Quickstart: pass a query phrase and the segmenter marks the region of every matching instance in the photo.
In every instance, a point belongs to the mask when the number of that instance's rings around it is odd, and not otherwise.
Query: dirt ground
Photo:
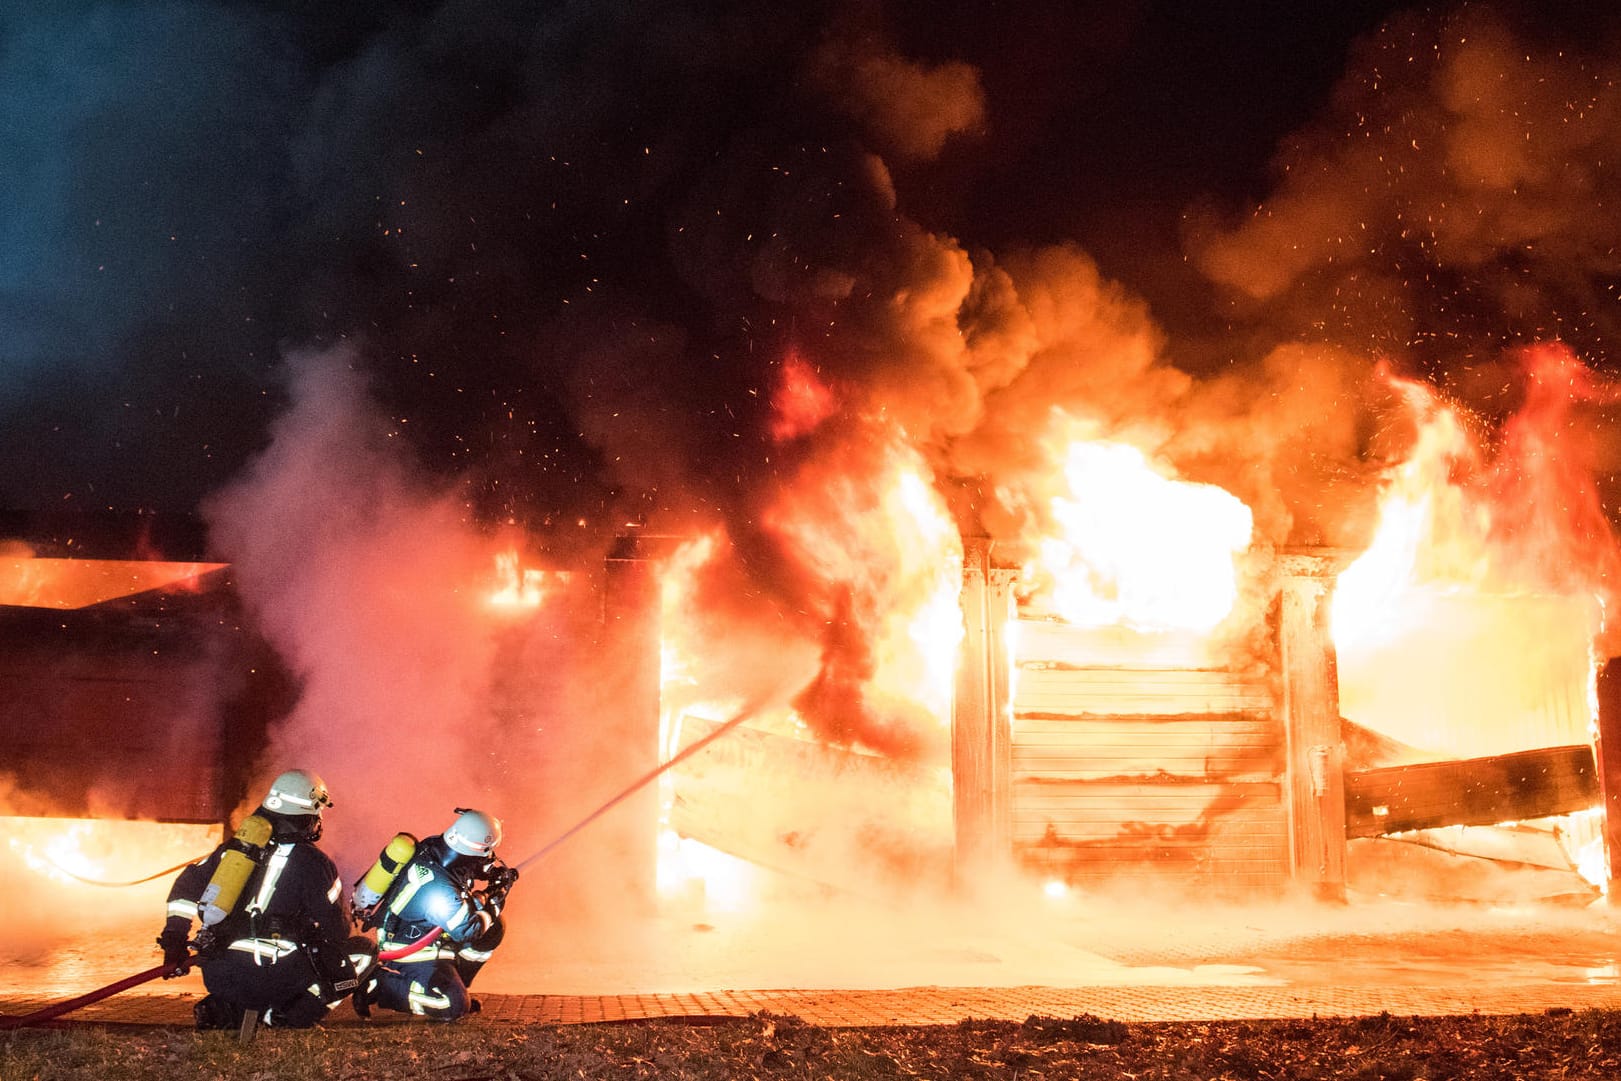
[[[1266,1081],[1456,1079],[1612,1079],[1621,1075],[1621,1012],[1552,1010],[1536,1015],[1322,1019],[1244,1022],[1125,1024],[1089,1016],[1064,1019],[1032,1017],[1022,1022],[968,1020],[949,1026],[827,1028],[780,1016],[559,1026],[422,1025],[261,1033],[248,1045],[227,1033],[199,1034],[186,1029],[83,1025],[0,1033],[0,1077],[10,1081],[115,1077],[136,1080],[178,1077],[296,1081],[303,1079],[437,1078],[446,1081],[501,1079],[942,1078],[1066,1078],[1081,1081]]]

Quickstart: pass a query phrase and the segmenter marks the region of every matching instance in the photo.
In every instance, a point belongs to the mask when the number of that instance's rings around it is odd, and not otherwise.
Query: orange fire
[[[204,578],[224,569],[227,564],[147,561],[46,558],[0,558],[0,605],[69,610],[83,608],[155,590],[196,591]]]
[[[550,574],[542,569],[523,567],[518,551],[514,548],[495,554],[495,586],[488,595],[488,603],[498,610],[523,611],[536,609],[541,605],[551,588],[568,580],[565,572],[554,572]]]
[[[857,437],[824,460],[811,461],[761,518],[794,569],[806,603],[823,618],[776,623],[780,644],[760,643],[758,657],[792,675],[793,703],[750,719],[749,725],[802,746],[826,743],[863,750],[932,756],[942,753],[949,724],[957,652],[964,632],[960,603],[962,555],[959,534],[919,454],[899,439]],[[722,682],[734,674],[696,663],[717,646],[701,618],[698,579],[713,560],[733,558],[730,541],[719,531],[682,546],[663,566],[663,746],[666,759],[680,749],[682,718],[696,715],[719,721],[736,713],[745,695]],[[757,871],[722,853],[668,832],[661,846],[660,883],[667,896],[697,895],[722,908],[746,905]],[[839,733],[826,730],[826,718],[807,715],[807,698],[799,685],[815,675],[811,685],[852,706],[866,719]],[[804,798],[770,790],[759,792],[760,800]],[[827,707],[827,698],[808,701],[810,710]],[[668,813],[672,789],[666,783],[663,802]],[[858,459],[863,469],[846,468]]]
[[[831,391],[816,375],[809,365],[796,355],[790,355],[781,367],[781,379],[777,392],[772,398],[773,414],[769,432],[776,441],[781,442],[798,437],[814,429],[831,416],[837,407],[837,400]]]
[[[1385,480],[1378,527],[1364,553],[1337,579],[1332,616],[1343,715],[1409,749],[1409,758],[1463,758],[1584,742],[1592,721],[1593,644],[1599,632],[1616,549],[1568,418],[1572,404],[1606,394],[1563,349],[1528,352],[1526,401],[1489,448],[1472,420],[1425,385],[1390,377],[1414,427],[1410,447]],[[1222,666],[1208,646],[1238,608],[1244,568],[1257,539],[1250,507],[1225,489],[1188,480],[1144,450],[1063,420],[1051,446],[1051,484],[1032,501],[1030,522],[1045,529],[1022,543],[1029,556],[1016,587],[1026,616],[1006,639],[1086,628],[1077,665]],[[802,603],[828,625],[855,624],[861,650],[849,669],[862,689],[836,703],[949,728],[962,624],[962,539],[921,455],[898,434],[864,429],[801,465],[758,519],[806,587]],[[720,720],[742,700],[733,688],[704,685],[693,660],[711,646],[689,616],[703,602],[695,581],[705,566],[734,556],[720,531],[683,547],[665,566],[665,702],[680,704],[666,718],[665,757],[680,748],[683,711]],[[745,905],[758,870],[667,832],[660,878],[666,887]],[[793,440],[825,419],[825,387],[793,360],[784,369],[778,437]],[[800,712],[788,710],[749,723],[782,735],[892,754],[895,747],[815,728]],[[824,678],[837,659],[835,646],[804,640],[813,631],[799,622],[797,649],[820,648]],[[760,801],[788,798],[765,787]]]
[[[1252,514],[1242,501],[1219,487],[1180,480],[1170,468],[1150,461],[1141,450],[1123,443],[1074,439],[1063,449],[1056,478],[1061,489],[1049,499],[1050,516],[1057,530],[1039,541],[1037,554],[1024,569],[1024,582],[1036,600],[1070,623],[1088,627],[1124,626],[1147,631],[1209,631],[1229,615],[1238,596],[1236,559],[1250,547],[1253,530]]]
[[[1421,757],[1464,757],[1586,742],[1590,736],[1594,644],[1603,629],[1604,594],[1616,564],[1616,546],[1599,507],[1587,464],[1568,432],[1571,407],[1596,393],[1591,377],[1565,349],[1543,347],[1526,353],[1527,398],[1491,453],[1462,413],[1423,384],[1391,378],[1417,429],[1409,455],[1391,470],[1381,501],[1379,525],[1366,552],[1337,578],[1332,615],[1344,715],[1413,746]]]
[[[0,819],[7,842],[0,846],[0,876],[7,884],[12,919],[36,916],[53,933],[103,932],[114,938],[129,941],[137,928],[147,933],[162,920],[163,901],[181,865],[206,856],[222,838],[220,824],[191,824],[128,820],[13,816]]]

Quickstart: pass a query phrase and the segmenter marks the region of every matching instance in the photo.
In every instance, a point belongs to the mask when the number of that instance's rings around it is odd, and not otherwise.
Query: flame
[[[1232,610],[1238,595],[1237,558],[1250,548],[1253,531],[1252,513],[1244,503],[1218,486],[1182,481],[1168,468],[1151,463],[1140,449],[1117,442],[1074,440],[1062,450],[1062,491],[1049,499],[1048,510],[1057,531],[1039,540],[1037,553],[1022,574],[1029,592],[1068,622],[1087,627],[1123,626],[1152,631],[1214,629]]]
[[[685,617],[699,604],[698,576],[724,548],[723,536],[716,530],[683,543],[663,563],[660,576],[661,644],[659,747],[662,760],[668,761],[681,750],[681,719],[689,714],[715,718],[726,716],[742,706],[742,699],[724,688],[703,688],[692,659],[702,646]],[[705,907],[734,911],[744,906],[750,896],[741,862],[675,833],[669,825],[674,795],[674,774],[667,772],[659,777],[660,826],[655,877],[658,891],[667,898],[686,898]]]
[[[567,581],[567,572],[547,572],[541,569],[523,567],[517,550],[512,548],[495,555],[495,586],[487,596],[488,604],[497,609],[524,611],[536,609],[541,605],[553,586]]]
[[[1404,600],[1421,587],[1484,584],[1489,565],[1489,510],[1483,503],[1471,500],[1452,478],[1478,466],[1477,449],[1457,411],[1440,403],[1428,389],[1410,381],[1396,380],[1397,388],[1420,424],[1411,454],[1393,470],[1381,499],[1379,525],[1365,553],[1339,575],[1332,610],[1333,635],[1338,649],[1353,649],[1386,641],[1407,631],[1407,621],[1401,618]]]
[[[183,861],[206,856],[220,840],[219,824],[162,823],[136,820],[5,817],[7,849],[20,866],[50,881],[54,886],[91,890],[98,884],[115,885],[132,882]],[[167,881],[154,887],[160,894],[167,889]]]
[[[1420,757],[1465,757],[1585,742],[1596,716],[1591,693],[1611,581],[1616,581],[1617,547],[1598,500],[1586,449],[1576,437],[1570,410],[1579,402],[1613,397],[1564,348],[1544,347],[1524,352],[1525,400],[1490,451],[1477,425],[1427,385],[1385,374],[1416,426],[1411,449],[1387,476],[1374,537],[1363,555],[1338,576],[1330,619],[1338,658],[1342,710],[1347,717],[1410,745]]]
[[[799,610],[759,628],[767,636],[781,634],[780,647],[751,648],[747,655],[765,665],[792,652],[795,686],[820,653],[822,670],[812,686],[825,691],[825,698],[802,692],[792,704],[753,718],[749,724],[794,739],[823,741],[901,755],[930,754],[946,747],[957,655],[964,631],[959,598],[962,580],[961,539],[921,455],[901,438],[865,430],[807,460],[761,517],[764,534],[777,546],[773,585]],[[680,722],[684,716],[730,717],[744,704],[739,687],[762,682],[759,674],[698,662],[714,649],[714,612],[704,605],[743,603],[736,595],[706,597],[698,582],[717,560],[733,558],[732,541],[720,530],[681,546],[662,566],[662,748],[667,759],[681,746]],[[733,911],[759,901],[754,871],[732,857],[670,833],[660,846],[659,883],[664,896],[700,900],[708,907]],[[804,799],[801,793],[761,790],[758,800]],[[666,774],[663,802],[668,827],[675,777]]]
[[[850,619],[871,656],[861,663],[869,690],[891,701],[915,704],[947,725],[957,653],[964,631],[960,607],[962,548],[959,532],[920,454],[901,440],[889,440],[874,449],[877,460],[866,463],[867,473],[842,468],[843,459],[822,463],[766,515],[767,526],[791,549],[805,572],[827,595],[848,597],[847,611],[834,617]]]
[[[1488,454],[1478,433],[1455,407],[1426,385],[1384,373],[1412,415],[1418,430],[1410,455],[1391,472],[1381,501],[1380,524],[1366,554],[1340,576],[1334,611],[1335,642],[1346,647],[1387,636],[1400,626],[1398,598],[1415,589],[1461,589],[1497,593],[1527,592],[1605,600],[1613,582],[1621,579],[1621,553],[1593,481],[1592,450],[1581,441],[1571,412],[1580,402],[1616,400],[1617,389],[1602,385],[1564,346],[1541,346],[1521,354],[1525,403],[1504,425],[1496,452]]]
[[[41,558],[0,558],[0,605],[75,610],[152,591],[199,592],[203,578],[222,570],[227,564],[217,563]]]

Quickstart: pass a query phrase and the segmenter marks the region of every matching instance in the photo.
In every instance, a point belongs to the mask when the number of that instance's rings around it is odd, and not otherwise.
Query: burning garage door
[[[1045,881],[1087,887],[1105,883],[1276,891],[1288,883],[1290,872],[1283,727],[1273,691],[1264,675],[1214,668],[1093,666],[1062,659],[1080,651],[1063,643],[1066,628],[1022,626],[1012,725],[1012,819],[1015,860]]]

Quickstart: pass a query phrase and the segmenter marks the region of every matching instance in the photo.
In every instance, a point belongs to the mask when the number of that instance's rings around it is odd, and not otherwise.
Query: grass
[[[1053,1079],[1157,1081],[1415,1081],[1419,1079],[1613,1079],[1621,1075],[1621,1012],[1553,1010],[1538,1015],[1327,1019],[1239,1022],[1128,1024],[1094,1018],[1028,1018],[1024,1023],[968,1020],[955,1025],[830,1029],[767,1013],[739,1019],[666,1020],[561,1026],[411,1023],[372,1027],[346,1026],[300,1032],[263,1030],[247,1045],[230,1033],[198,1033],[183,1028],[88,1024],[0,1033],[0,1081],[235,1079],[246,1081],[362,1081],[429,1078],[438,1081],[673,1079]]]

